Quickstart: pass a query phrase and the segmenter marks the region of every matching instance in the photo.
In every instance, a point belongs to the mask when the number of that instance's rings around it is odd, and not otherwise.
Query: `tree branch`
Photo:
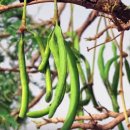
[[[98,0],[94,1],[96,0],[90,0],[93,2],[91,2],[87,0],[56,0],[59,2],[67,3],[71,3],[79,5],[89,9],[92,9],[102,12],[112,15],[121,20],[125,23],[127,23],[130,19],[130,9],[125,5],[120,1],[122,0]],[[14,8],[18,8],[23,6],[23,3],[18,3],[16,4],[4,6],[0,6],[0,11],[3,12]],[[29,5],[41,3],[50,2],[55,2],[52,0],[34,0],[31,2],[27,4]]]
[[[73,129],[78,128],[87,129],[102,130],[106,130],[114,128],[116,126],[125,119],[124,114],[123,112],[119,113],[113,112],[108,110],[108,111],[102,114],[93,114],[90,116],[91,115],[80,116],[76,116],[75,121],[86,120],[90,121],[87,123],[79,123],[77,122],[73,123],[72,127],[71,128]],[[37,126],[37,128],[39,128],[44,125],[51,123],[60,123],[60,122],[62,123],[66,120],[63,118],[57,117],[59,118],[55,118],[47,119],[43,118],[43,121],[37,122],[35,122]],[[115,118],[109,122],[105,124],[99,124],[98,121],[101,120],[108,118],[110,117]],[[127,113],[130,118],[130,109],[129,110],[128,108]],[[96,121],[93,121],[94,119]],[[92,119],[93,117],[93,120]]]

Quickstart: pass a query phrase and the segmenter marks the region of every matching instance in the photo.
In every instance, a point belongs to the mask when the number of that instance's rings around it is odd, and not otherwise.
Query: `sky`
[[[27,10],[28,14],[33,16],[34,20],[39,22],[43,20],[47,20],[53,17],[53,4],[51,3],[43,3],[45,4],[32,5],[27,7]],[[101,104],[111,110],[112,109],[111,104],[111,102],[107,94],[106,95],[106,90],[103,85],[101,78],[100,79],[98,68],[96,64],[95,68],[94,85],[94,92],[96,93],[96,97]],[[90,62],[91,65],[92,63],[92,57],[93,51],[88,52],[87,49],[87,47],[92,47],[94,44],[94,42],[89,42],[85,40],[85,38],[94,36],[95,34],[96,29],[95,27],[97,24],[97,19],[84,33],[82,36],[81,42],[80,45],[81,51],[87,58]],[[88,15],[91,10],[77,5],[75,5],[74,10],[74,29],[76,29],[80,27]],[[64,33],[67,29],[68,24],[70,16],[70,7],[68,3],[67,6],[64,11],[61,17],[61,24],[62,30]],[[69,101],[67,96],[66,96],[63,102],[56,112],[55,117],[61,117],[65,116],[67,112],[67,108],[69,104]],[[130,102],[129,104],[130,96],[130,85],[127,80],[125,76],[123,77],[124,89],[124,90],[126,102],[127,107],[130,108]],[[127,48],[128,48],[130,42],[130,38],[129,35],[130,35],[129,31],[126,31],[125,33],[124,46],[124,50],[125,50],[129,53]],[[111,46],[109,42],[108,44],[105,51],[105,60],[107,61],[112,55],[111,50]],[[53,125],[48,125],[43,127],[42,126],[40,130],[45,130],[43,129],[50,130],[57,130],[55,129],[61,126],[61,124],[55,125],[57,124],[51,124]],[[45,103],[44,99],[43,99],[31,110],[38,109],[48,106],[46,105],[49,105]],[[89,104],[89,105],[85,107],[86,110],[92,114],[93,113],[99,113],[92,107],[92,103]],[[31,129],[36,130],[35,125],[35,124],[31,122],[34,119],[30,119],[28,120],[29,124],[27,125],[27,129]],[[36,96],[39,92],[39,90],[35,88],[37,87],[32,87],[32,91]],[[128,0],[122,0],[122,2],[123,2],[129,6],[130,5],[130,1]],[[98,40],[98,43],[102,43],[105,37],[105,34],[103,37]],[[110,74],[110,80],[111,78],[111,74],[113,73],[113,69],[111,69]],[[103,21],[100,28],[101,31],[103,28]],[[120,104],[121,104],[121,101],[120,96],[118,99]],[[116,34],[119,34],[117,33],[119,32],[115,31]],[[97,48],[97,52],[99,49],[100,48]],[[130,59],[129,55],[128,58],[129,59]],[[117,128],[113,129],[116,130]],[[125,74],[125,69],[124,72]]]

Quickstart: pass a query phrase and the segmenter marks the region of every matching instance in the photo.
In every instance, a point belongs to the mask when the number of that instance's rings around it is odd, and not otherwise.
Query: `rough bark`
[[[103,12],[107,14],[109,14],[120,20],[124,23],[127,23],[130,19],[130,8],[128,8],[124,3],[123,4],[121,0],[57,0],[58,2],[71,3],[79,5],[89,9],[93,9],[99,11],[99,12]],[[23,3],[19,3],[21,4],[16,4],[4,6],[0,6],[0,12],[3,12],[13,8],[15,8],[23,6]],[[29,3],[30,5],[39,3],[50,2],[54,2],[54,0],[31,0],[33,1]]]

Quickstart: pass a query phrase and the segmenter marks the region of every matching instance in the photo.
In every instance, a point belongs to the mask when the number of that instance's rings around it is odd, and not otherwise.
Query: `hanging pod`
[[[27,110],[28,110],[29,94],[28,78],[26,70],[25,54],[24,51],[24,43],[23,34],[21,34],[20,40],[18,44],[18,61],[19,63],[20,77],[22,89],[22,93],[21,106],[19,114],[19,118],[24,118],[26,115]]]
[[[50,68],[49,61],[45,61],[47,62],[44,70],[45,71],[45,75],[46,89],[46,93],[45,98],[46,102],[50,102],[52,98],[52,85],[51,76],[51,72]],[[39,47],[42,59],[46,58],[44,57],[45,53],[45,48],[41,38],[37,32],[31,32],[30,30],[31,35],[32,33]],[[48,41],[50,37],[51,36],[49,36]]]
[[[56,24],[54,30],[54,35],[56,39],[58,47],[59,57],[59,66],[57,69],[58,71],[58,68],[59,68],[58,75],[58,82],[55,92],[54,98],[52,103],[50,107],[49,114],[49,118],[51,118],[54,114],[57,108],[60,104],[60,100],[62,93],[63,89],[66,89],[65,86],[67,74],[67,54],[64,40],[61,28],[58,24]],[[54,42],[53,44],[55,44]]]
[[[78,50],[75,48],[71,48],[76,58],[76,60],[79,76],[80,74],[81,81],[83,86],[80,91],[80,105],[83,106],[88,104],[91,98],[91,93],[88,87],[88,86],[85,76],[84,72],[81,66],[81,58],[83,60],[86,68],[87,77],[88,81],[90,81],[91,73],[89,62],[87,60],[82,54],[80,54],[79,50]],[[85,99],[82,98],[82,95],[85,90]],[[77,46],[75,46],[79,49],[78,45],[80,44],[76,43]],[[77,40],[76,41],[77,43]]]
[[[49,37],[48,42],[49,48],[52,54],[56,65],[58,70],[58,76],[60,71],[59,66],[59,56],[57,48],[58,49],[57,47],[59,47],[55,44],[58,44],[55,42],[57,42],[55,38],[54,29],[51,33],[51,35]],[[51,105],[50,103],[50,107],[49,105],[47,108],[41,110],[28,112],[27,115],[28,117],[37,118],[42,117],[49,114]],[[63,90],[59,91],[60,95],[59,99],[56,100],[60,103],[58,104],[60,104],[64,97],[64,94],[66,89],[61,89]],[[58,85],[57,87],[56,85],[56,91],[57,89]],[[52,103],[56,101],[54,99],[54,101]]]
[[[49,34],[49,35],[47,39],[47,42],[46,47],[44,53],[44,58],[43,56],[42,61],[39,66],[38,69],[40,72],[44,72],[48,62],[50,55],[49,41],[50,41],[53,31]]]
[[[76,59],[73,53],[73,52],[69,46],[66,46],[67,50],[67,61],[69,62],[67,62],[70,78],[70,83],[71,87],[70,92],[70,103],[68,112],[64,123],[62,128],[60,129],[63,130],[68,130],[70,129],[73,122],[77,113],[77,111],[79,106],[80,94],[80,87],[78,71],[76,64]]]

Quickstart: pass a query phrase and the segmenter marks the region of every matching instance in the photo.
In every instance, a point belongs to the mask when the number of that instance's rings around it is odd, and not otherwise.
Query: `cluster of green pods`
[[[30,111],[28,110],[29,98],[29,90],[28,75],[27,75],[25,58],[24,45],[25,42],[24,37],[24,33],[21,33],[20,42],[19,40],[18,49],[18,57],[19,63],[20,75],[22,90],[22,95],[21,106],[19,116],[18,120],[19,119],[23,119],[26,117],[37,118],[42,117],[46,115],[50,118],[54,115],[57,109],[60,105],[66,93],[69,95],[70,102],[69,105],[68,113],[67,113],[65,121],[61,130],[68,130],[72,127],[71,126],[75,119],[76,114],[77,115],[83,115],[83,106],[87,105],[89,102],[91,98],[92,94],[89,83],[91,79],[91,71],[89,63],[85,57],[80,53],[79,40],[79,38],[76,33],[73,32],[73,40],[67,41],[64,39],[61,27],[59,25],[57,21],[56,23],[50,34],[48,36],[46,43],[43,43],[43,40],[41,36],[36,31],[32,31],[28,30],[28,31],[32,36],[37,44],[38,45],[41,56],[42,61],[38,67],[38,71],[44,74],[45,74],[45,80],[46,88],[45,101],[51,104],[45,108],[40,110],[34,111]],[[54,87],[52,87],[52,78],[50,66],[49,62],[49,58],[53,58],[55,66],[55,71],[57,71],[57,75],[58,79],[54,92]],[[81,62],[83,62],[86,68],[87,79],[82,67]],[[25,10],[24,9],[23,17],[27,15],[25,15],[26,8],[24,8]],[[67,77],[71,78],[68,84]],[[85,98],[83,98],[83,94],[85,91]],[[26,0],[25,1],[25,7],[26,5]],[[70,32],[70,37],[72,36]]]
[[[79,43],[79,39],[77,35],[75,33],[74,37],[74,41],[72,45],[71,43],[73,42],[69,42],[65,41],[61,28],[57,23],[54,28],[49,35],[47,39],[47,43],[45,45],[42,40],[42,39],[36,31],[35,32],[29,31],[32,35],[38,45],[42,60],[38,68],[39,71],[45,75],[46,88],[45,101],[50,104],[49,106],[41,110],[33,111],[29,111],[28,113],[28,101],[29,93],[28,80],[27,76],[25,59],[23,34],[21,36],[20,41],[18,45],[18,49],[19,65],[21,81],[22,89],[22,100],[21,107],[19,115],[19,118],[23,118],[27,117],[36,118],[42,117],[46,115],[50,118],[54,115],[57,109],[61,103],[65,95],[65,93],[69,94],[70,101],[69,106],[68,112],[64,123],[62,129],[62,130],[66,130],[70,129],[72,124],[75,119],[75,116],[80,114],[79,113],[80,110],[82,114],[83,112],[82,107],[88,104],[91,98],[91,94],[88,85],[87,80],[81,65],[81,61],[83,61],[86,67],[86,71],[88,79],[89,81],[91,74],[90,66],[86,58],[81,54],[80,55]],[[57,84],[54,92],[52,85],[51,73],[49,61],[49,58],[53,58],[56,68],[58,80]],[[69,83],[68,84],[67,79],[68,75],[70,79]],[[86,95],[84,99],[83,97],[83,93],[84,91]],[[83,86],[81,88],[80,85],[82,83]],[[81,79],[81,83],[80,82]]]
[[[111,100],[112,105],[113,109],[115,112],[119,112],[119,107],[118,100],[117,96],[118,98],[118,89],[119,77],[119,73],[120,63],[118,61],[119,55],[117,53],[117,48],[115,42],[112,42],[112,47],[113,57],[109,59],[105,64],[104,60],[105,61],[103,54],[104,56],[105,45],[102,45],[99,50],[98,59],[98,64],[100,75],[104,84],[105,87]],[[110,77],[109,74],[112,64],[114,64],[114,70],[113,77],[111,74],[112,80],[111,82],[109,78]],[[121,122],[118,126],[119,130],[123,130],[123,126]]]
[[[18,46],[18,56],[20,75],[22,90],[22,94],[21,105],[18,119],[23,119],[26,117],[37,118],[42,117],[46,115],[51,119],[55,113],[57,109],[60,105],[66,93],[69,94],[70,101],[69,106],[68,112],[64,123],[61,130],[67,130],[71,129],[72,124],[75,120],[75,116],[84,115],[83,107],[89,103],[91,99],[95,107],[98,105],[94,96],[92,85],[92,74],[90,65],[86,58],[80,53],[79,38],[75,32],[68,33],[69,37],[72,37],[72,41],[65,41],[61,28],[58,24],[58,22],[56,22],[55,26],[49,35],[47,39],[47,43],[45,45],[42,40],[42,39],[37,32],[29,31],[32,35],[38,45],[42,60],[38,68],[41,73],[45,74],[46,92],[45,97],[45,101],[51,104],[45,108],[41,110],[33,111],[28,111],[29,97],[29,88],[28,77],[26,69],[25,55],[24,50],[24,44],[25,42],[24,37],[24,33],[21,34]],[[98,64],[100,75],[109,95],[111,99],[114,111],[119,112],[119,107],[117,99],[118,93],[119,70],[119,62],[117,61],[119,57],[117,54],[117,49],[114,43],[112,43],[112,50],[114,56],[110,59],[105,64],[103,55],[105,47],[105,45],[102,45],[99,51],[98,58]],[[54,91],[52,84],[52,79],[50,66],[49,61],[49,57],[50,59],[52,55],[55,64],[58,77],[58,81]],[[109,73],[112,63],[116,64],[115,65],[115,71],[113,75],[113,79],[110,83],[109,77]],[[128,81],[130,82],[130,66],[126,58],[125,61],[125,66],[127,74]],[[26,13],[26,2],[29,1],[24,0],[24,4],[23,19],[24,20]],[[82,61],[85,65],[86,75],[85,74],[81,64]],[[121,122],[118,126],[120,130],[124,129]],[[71,80],[68,84],[67,80],[68,75]],[[83,96],[85,92],[85,99]]]

